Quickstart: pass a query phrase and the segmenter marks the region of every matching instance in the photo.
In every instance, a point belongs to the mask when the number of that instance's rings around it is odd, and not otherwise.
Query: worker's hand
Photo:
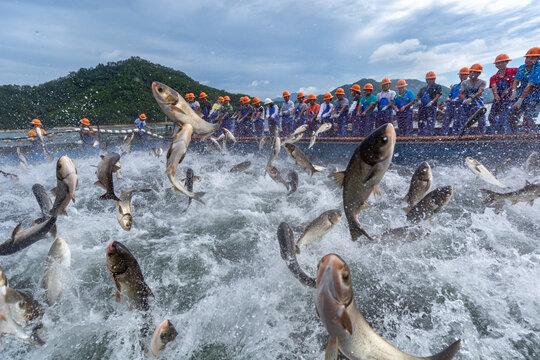
[[[433,105],[434,101],[434,100],[431,101],[425,106],[429,107]]]
[[[383,107],[381,111],[383,111],[387,110],[390,105],[387,105]]]
[[[515,100],[516,99],[518,95],[516,90],[512,90],[511,94],[509,99],[511,100]]]
[[[523,98],[520,97],[514,104],[513,107],[518,109],[521,108],[523,102]]]
[[[472,98],[469,98],[465,100],[464,99],[463,103],[469,105],[471,104],[472,100]]]

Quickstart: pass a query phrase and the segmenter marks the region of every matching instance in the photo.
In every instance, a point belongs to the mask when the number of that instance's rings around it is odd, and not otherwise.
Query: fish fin
[[[11,304],[17,303],[17,302],[25,300],[23,296],[17,291],[11,288],[6,287],[5,292],[4,298],[6,303]]]
[[[406,194],[402,199],[402,201],[407,202],[408,202],[409,198],[409,194]]]
[[[294,249],[296,254],[300,254],[300,247],[296,245],[294,245]]]
[[[353,331],[352,326],[352,322],[348,314],[345,310],[343,312],[339,319],[341,324],[342,325],[344,329],[348,331],[351,336]]]
[[[172,145],[168,150],[166,156],[167,160],[171,155],[172,151]]]
[[[57,229],[56,224],[53,224],[50,230],[49,231],[49,232],[54,239],[56,239],[57,233]]]
[[[75,196],[72,197],[72,202],[75,203]]]
[[[171,112],[176,113],[174,112],[179,113],[186,115],[184,114],[186,114],[184,110],[179,107],[175,106],[171,106],[169,107],[171,111]]]
[[[57,196],[57,187],[53,187],[55,188],[51,189],[51,193],[55,196]]]
[[[145,284],[145,288],[148,295],[148,296],[155,297],[152,291],[147,284]]]
[[[372,170],[365,179],[364,178],[363,184],[366,184],[370,179],[374,177],[376,173],[375,169],[372,169]]]
[[[364,202],[361,206],[361,208],[368,209],[373,208],[366,202]]]
[[[356,239],[362,236],[366,236],[370,241],[374,241],[374,240],[365,230],[359,223],[356,219],[351,220],[353,221],[349,221],[348,220],[350,233],[353,241],[354,241],[358,240]]]
[[[119,213],[123,214],[123,210],[121,206],[122,205],[118,205],[118,209]]]
[[[14,239],[15,235],[21,231],[22,223],[19,223],[14,229],[12,233],[11,239]]]
[[[193,199],[200,202],[201,203],[205,205],[205,202],[200,199],[205,195],[205,192],[196,192],[195,194],[194,192],[194,196]]]
[[[459,339],[439,353],[426,358],[428,360],[449,360],[453,358],[453,357],[459,349],[461,340]]]
[[[326,167],[321,166],[313,164],[312,165],[313,169],[317,172],[321,172],[327,169]]]
[[[487,205],[489,205],[495,202],[495,196],[497,193],[493,191],[486,189],[480,189],[481,191],[487,195],[487,196],[482,202],[482,204]]]
[[[339,351],[338,348],[338,342],[337,338],[334,338],[330,337],[326,348],[325,355],[325,360],[337,360]]]
[[[36,221],[37,220],[32,220],[32,226],[35,226],[37,224]]]
[[[104,185],[102,184],[100,180],[96,180],[98,181],[94,182],[94,185],[100,186],[101,187],[105,189],[106,189]]]
[[[411,210],[411,209],[410,205],[409,207],[404,207],[401,209],[407,213]]]
[[[528,202],[530,206],[533,206],[534,204],[534,200],[535,199],[531,200]]]
[[[525,186],[531,185],[531,183],[527,180],[525,180]]]
[[[435,222],[434,222],[432,217],[429,217],[428,219],[431,225],[434,226],[435,226]]]
[[[198,176],[194,176],[193,179],[194,182],[198,182],[202,179]]]
[[[100,157],[102,160],[106,157],[104,155],[100,155]]]
[[[373,194],[376,196],[382,196],[382,192],[379,186],[380,185],[376,185],[373,190]]]
[[[65,208],[64,210],[63,208],[62,212],[59,213],[59,215],[63,215],[68,216],[68,214]]]
[[[116,302],[120,302],[120,293],[117,289],[115,293],[115,300]]]
[[[338,187],[342,188],[344,183],[345,172],[343,171],[339,172],[337,172],[331,173],[331,174],[327,176],[332,179]]]
[[[99,198],[103,200],[107,200],[107,199],[111,200],[122,201],[113,193],[108,193],[101,195]]]

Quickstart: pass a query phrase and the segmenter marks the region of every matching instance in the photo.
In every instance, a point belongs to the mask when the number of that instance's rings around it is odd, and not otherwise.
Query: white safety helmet
[[[267,105],[273,103],[272,99],[268,98],[267,97],[264,101],[264,104]]]

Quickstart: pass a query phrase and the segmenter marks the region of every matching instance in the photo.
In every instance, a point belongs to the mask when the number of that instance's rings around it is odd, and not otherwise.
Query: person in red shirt
[[[306,110],[307,116],[307,122],[308,128],[304,136],[310,137],[313,132],[316,131],[318,123],[317,120],[317,116],[320,110],[320,105],[316,103],[317,98],[314,94],[310,94],[307,98],[309,105]]]
[[[494,98],[488,119],[491,126],[491,133],[496,134],[505,134],[506,130],[508,117],[512,108],[512,100],[510,100],[510,93],[512,89],[512,85],[517,72],[517,68],[507,68],[508,64],[511,60],[507,54],[500,54],[495,59],[494,63],[498,70],[496,74],[491,77],[489,85],[493,93]]]

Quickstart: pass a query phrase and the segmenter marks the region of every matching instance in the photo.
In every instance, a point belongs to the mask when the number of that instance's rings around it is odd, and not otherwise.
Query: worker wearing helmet
[[[413,122],[414,118],[413,114],[412,107],[415,101],[415,97],[413,92],[405,87],[409,84],[407,84],[405,80],[402,79],[397,81],[398,95],[397,93],[393,100],[392,106],[396,113],[396,118],[398,126],[398,136],[413,136]]]
[[[388,123],[393,123],[393,110],[392,105],[396,92],[390,89],[391,82],[389,78],[384,78],[381,83],[382,87],[382,91],[376,95],[377,99],[376,107],[378,111],[376,117],[376,128]]]
[[[251,99],[245,95],[242,100],[242,103],[239,116],[235,124],[235,136],[242,137],[252,137],[253,131],[253,124],[250,120],[255,109],[250,105]]]
[[[134,121],[134,125],[137,129],[142,130],[146,130],[146,128],[152,129],[151,127],[146,124],[146,122],[147,116],[143,113],[138,116],[138,118]],[[147,140],[147,134],[143,131],[141,131],[136,133],[142,142],[146,142]],[[173,128],[173,134],[176,124],[176,123],[174,123]]]
[[[442,93],[442,87],[438,84],[435,83],[436,79],[436,75],[433,71],[429,71],[425,78],[427,85],[419,90],[416,98],[419,105],[418,114],[418,136],[433,136],[434,132],[437,108],[437,102]]]
[[[209,120],[209,116],[212,106],[212,105],[208,99],[208,97],[206,93],[205,92],[201,92],[199,96],[200,101],[199,102],[200,107],[200,111],[202,114],[202,118],[205,120]]]
[[[338,88],[335,93],[337,98],[334,102],[332,112],[331,118],[333,118],[334,126],[333,136],[342,137],[346,137],[347,133],[348,117],[348,111],[349,103],[348,99],[344,97],[345,92],[343,88]]]
[[[484,103],[483,92],[487,86],[487,82],[478,78],[483,70],[482,64],[475,63],[469,67],[469,78],[461,83],[460,90],[460,97],[463,102],[463,113],[464,119],[467,119],[481,108],[484,107]],[[486,128],[486,118],[484,114],[478,121],[477,129],[475,133],[479,135],[485,134]],[[460,126],[455,126],[460,134],[464,124],[460,124]],[[466,133],[471,133],[473,129],[468,129]]]
[[[355,129],[359,129],[360,127],[358,124],[360,120],[357,116],[357,109],[359,105],[360,101],[362,97],[362,91],[360,85],[356,84],[353,84],[350,89],[350,92],[353,99],[349,108],[348,113],[349,111],[348,118],[349,123],[347,128],[350,129],[353,134],[352,136],[359,137],[359,132],[355,134]]]
[[[441,135],[446,136],[450,134],[450,126],[452,126],[452,135],[459,135],[458,129],[460,129],[465,125],[465,121],[462,103],[462,100],[459,96],[461,85],[462,82],[468,79],[469,75],[469,68],[463,66],[458,73],[460,83],[454,84],[450,86],[450,92],[446,101],[446,109],[445,114],[440,132]]]
[[[86,118],[84,118],[79,121],[80,125],[80,137],[82,142],[83,148],[83,149],[88,150],[92,148],[94,144],[95,140],[94,141],[93,131],[89,128],[90,126],[90,121]]]
[[[512,108],[512,102],[510,99],[511,90],[514,79],[517,72],[517,68],[508,68],[507,65],[511,60],[507,54],[500,54],[495,59],[494,63],[498,70],[490,79],[489,85],[493,93],[494,98],[488,118],[492,134],[505,134],[508,117]]]
[[[377,97],[372,94],[374,88],[371,83],[365,83],[363,90],[364,96],[360,100],[356,112],[357,121],[353,123],[353,137],[357,137],[361,136],[364,137],[369,135],[375,128],[375,117],[373,113],[377,102]]]
[[[38,119],[34,119],[29,123],[32,125],[32,129],[28,131],[28,139],[32,144],[32,152],[36,154],[41,154],[43,149],[46,145],[42,141],[43,137],[46,133],[46,131],[42,129],[42,122]]]
[[[309,104],[306,110],[307,114],[307,121],[308,129],[304,132],[304,136],[310,137],[312,133],[316,130],[318,126],[317,117],[319,113],[320,109],[320,105],[316,102],[317,98],[314,94],[310,94],[307,99]]]
[[[187,94],[186,95],[186,99],[190,107],[195,111],[200,111],[200,106],[199,102],[195,100],[195,96],[193,93],[189,93]]]
[[[325,123],[329,123],[333,125],[333,119],[331,119],[332,109],[333,111],[333,105],[331,101],[333,97],[330,93],[325,93],[323,97],[324,101],[320,106],[319,113],[318,111],[317,118],[317,122],[320,124]],[[331,131],[333,132],[333,128]]]
[[[295,131],[297,127],[298,127],[304,124],[306,124],[306,115],[307,105],[304,101],[305,99],[305,95],[302,91],[297,94],[297,99],[298,101],[292,111],[294,124],[293,126]]]
[[[293,133],[294,122],[292,117],[294,108],[294,103],[290,99],[290,95],[289,91],[284,91],[282,95],[284,100],[280,110],[281,122],[282,132],[283,136],[288,136]]]
[[[228,96],[224,96],[224,101],[220,111],[220,116],[217,122],[221,121],[221,124],[220,129],[226,128],[227,129],[232,132],[233,131],[234,121],[232,118],[234,111],[233,107],[230,103],[230,97]]]
[[[517,133],[519,116],[522,114],[524,119],[523,124],[524,131],[531,130],[538,133],[535,123],[540,111],[540,67],[539,63],[540,55],[540,47],[533,47],[526,52],[525,57],[525,64],[518,68],[512,87],[512,93],[510,97],[511,101],[517,99],[514,104],[508,122],[513,133]]]
[[[263,105],[261,101],[255,96],[252,101],[253,106],[254,110],[251,116],[250,120],[254,127],[254,131],[253,136],[258,137],[264,137],[264,122],[265,110]]]
[[[213,104],[211,110],[209,114],[209,119],[212,123],[216,123],[219,116],[220,111],[223,103],[224,102],[224,98],[221,96],[219,96],[217,101]]]
[[[274,104],[273,100],[267,97],[264,101],[264,105],[267,107],[266,112],[266,118],[270,136],[274,136],[276,127],[278,130],[278,134],[280,129],[279,116],[279,110],[278,106]]]

